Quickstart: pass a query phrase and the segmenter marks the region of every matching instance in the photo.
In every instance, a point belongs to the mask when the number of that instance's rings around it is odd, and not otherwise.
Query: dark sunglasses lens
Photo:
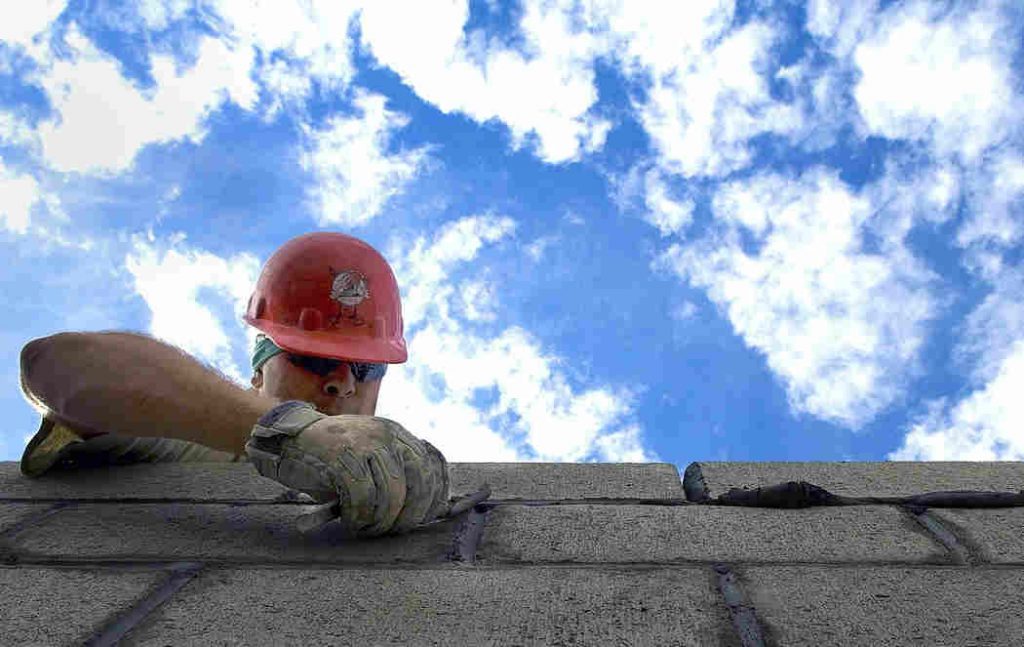
[[[325,376],[336,369],[345,362],[344,361],[326,358],[290,354],[289,359],[294,365],[308,370],[321,377]]]
[[[289,354],[288,359],[294,365],[314,373],[320,377],[324,377],[347,362],[340,360],[318,357]],[[349,362],[353,375],[357,382],[377,381],[383,378],[387,368],[387,364]]]

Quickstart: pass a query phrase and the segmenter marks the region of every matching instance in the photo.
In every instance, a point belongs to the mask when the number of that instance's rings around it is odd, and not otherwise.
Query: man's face
[[[284,353],[278,353],[265,362],[259,371],[252,377],[252,385],[260,394],[280,400],[299,400],[311,403],[321,412],[327,415],[353,414],[358,415],[374,415],[378,396],[382,380],[356,382],[349,365],[344,363],[327,375],[322,377],[310,371],[292,364]]]

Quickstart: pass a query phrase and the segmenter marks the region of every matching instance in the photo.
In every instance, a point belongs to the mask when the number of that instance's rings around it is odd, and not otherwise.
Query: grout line
[[[170,565],[170,573],[167,579],[126,612],[113,620],[84,643],[90,647],[104,647],[115,645],[131,631],[139,625],[157,608],[169,599],[197,575],[203,568],[203,564],[192,562],[177,562]]]
[[[454,531],[452,550],[447,555],[449,561],[470,564],[474,563],[476,559],[476,553],[481,541],[488,510],[483,506],[477,505],[467,513],[465,518]]]
[[[674,499],[668,498],[663,499],[627,498],[584,498],[580,499],[500,499],[496,500],[492,499],[485,501],[480,505],[488,509],[511,506],[537,507],[556,506],[578,506],[583,505],[606,506],[636,505],[647,506],[665,506],[669,507],[695,505],[683,499],[679,498]]]
[[[60,501],[46,509],[41,511],[29,514],[23,518],[0,531],[0,541],[5,540],[30,527],[54,515],[64,509],[74,507],[77,503],[68,501]]]
[[[317,505],[315,501],[311,499],[307,501],[294,497],[283,496],[276,499],[262,499],[212,498],[196,499],[167,497],[163,498],[126,497],[108,498],[99,497],[89,498],[45,497],[0,497],[0,504],[31,503],[45,503],[52,502],[69,504],[172,504],[251,506],[264,505],[273,506],[280,505],[303,506],[312,506]]]
[[[206,569],[307,570],[436,570],[449,568],[453,562],[441,560],[410,561],[406,562],[389,560],[381,561],[319,562],[304,560],[277,560],[273,561],[214,559],[199,557]],[[1024,562],[986,563],[977,565],[942,563],[918,563],[891,561],[868,561],[837,563],[785,561],[733,561],[732,566],[747,568],[815,568],[841,571],[846,570],[872,568],[880,569],[891,568],[948,572],[971,571],[1008,571],[1019,572],[1024,566]],[[696,569],[712,567],[722,562],[716,560],[643,562],[578,562],[572,561],[530,562],[514,562],[489,560],[475,562],[475,568],[497,570],[563,569],[608,570],[623,570]],[[0,565],[0,570],[24,568],[81,570],[107,569],[116,571],[166,569],[182,562],[181,558],[161,560],[149,556],[136,559],[42,559],[37,556],[27,556],[10,565]]]
[[[727,564],[716,563],[713,568],[718,577],[718,584],[742,647],[764,647],[765,643],[753,607],[749,605],[736,579],[735,575]]]
[[[958,540],[956,536],[924,507],[913,505],[904,506],[906,511],[938,541],[949,551],[955,563],[962,565],[973,564],[975,561],[966,547]]]

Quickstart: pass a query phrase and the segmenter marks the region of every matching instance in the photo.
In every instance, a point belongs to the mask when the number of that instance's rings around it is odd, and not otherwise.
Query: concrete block
[[[65,568],[59,569],[27,567],[0,567],[0,588],[4,592],[0,599],[0,616],[3,620],[3,645],[60,645],[81,644],[104,626],[107,621],[131,607],[150,590],[166,578],[166,574],[159,570],[94,570]]]
[[[249,463],[156,463],[51,472],[38,479],[29,479],[20,474],[17,462],[0,463],[0,499],[67,500],[99,499],[172,500],[213,502],[298,500],[305,496],[259,475]],[[491,486],[493,500],[522,499],[679,499],[683,497],[681,482],[675,466],[667,464],[450,463],[452,494],[460,494],[476,490],[485,482]]]
[[[930,508],[929,512],[938,519],[958,536],[963,538],[968,546],[968,550],[982,561],[995,564],[1024,564],[1024,507],[982,509]]]
[[[29,479],[21,474],[17,462],[0,462],[0,499],[65,500],[125,499],[136,500],[175,500],[208,502],[310,500],[303,495],[259,474],[250,463],[159,463],[91,468],[50,472],[37,479]]]
[[[488,514],[476,560],[484,564],[515,562],[635,563],[696,561],[755,562],[812,562],[835,563],[870,562],[947,563],[950,559],[944,548],[903,512],[891,506],[836,507],[789,510],[708,506],[574,505],[529,506],[499,505]]]
[[[44,512],[52,507],[52,504],[35,504],[8,503],[4,504],[0,504],[0,533],[2,533],[18,523],[34,515]]]
[[[925,645],[943,647],[959,647],[967,645],[1021,645],[1024,632],[1024,570],[952,567],[811,567],[774,567],[746,567],[739,572],[739,578],[764,632],[773,639],[773,644],[800,647],[903,645]]]
[[[730,646],[738,644],[723,604],[719,600],[710,569],[667,569],[632,572],[590,569],[531,569],[497,570],[453,567],[427,570],[351,569],[307,570],[275,569],[218,571],[200,575],[125,638],[125,645],[210,644],[286,645],[313,644],[388,645],[621,645],[625,644]]]
[[[451,548],[453,532],[457,519],[436,523],[405,535],[368,540],[356,540],[345,536],[339,523],[334,522],[305,537],[294,526],[295,519],[307,506],[291,505],[141,504],[82,504],[63,510],[58,514],[15,535],[8,543],[16,554],[27,559],[68,558],[111,561],[170,560],[250,562],[364,562],[377,563],[422,562],[435,563],[443,561]]]
[[[683,498],[681,480],[677,469],[674,465],[663,463],[576,464],[572,463],[454,463],[450,466],[453,494],[477,490],[482,483],[488,483],[492,489],[492,500],[599,499],[664,499],[675,500]]]
[[[965,490],[1018,492],[1024,485],[1024,462],[859,462],[853,463],[831,462],[695,462],[686,467],[685,480],[687,499],[696,500],[695,493],[702,489],[713,499],[733,488],[755,488],[790,481],[806,481],[824,488],[835,494],[849,496],[907,496],[935,491]]]

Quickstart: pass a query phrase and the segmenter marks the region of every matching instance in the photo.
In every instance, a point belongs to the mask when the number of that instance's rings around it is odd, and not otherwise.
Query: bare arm
[[[61,333],[31,341],[22,349],[20,361],[22,388],[27,398],[39,409],[71,427],[87,434],[111,433],[129,436],[151,436],[183,439],[224,451],[241,454],[254,424],[261,415],[276,405],[278,401],[238,387],[177,348],[144,335],[120,332],[80,333]]]

